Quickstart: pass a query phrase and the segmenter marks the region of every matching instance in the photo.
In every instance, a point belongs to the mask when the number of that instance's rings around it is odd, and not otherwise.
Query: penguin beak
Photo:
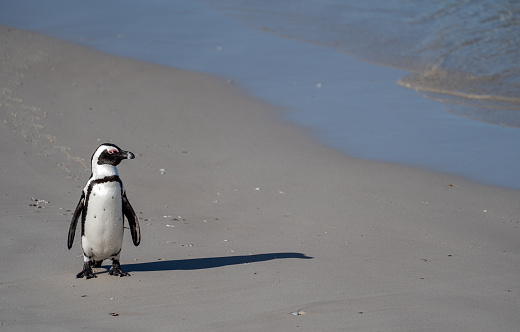
[[[135,156],[132,152],[128,151],[121,151],[120,154],[123,159],[134,159],[135,157]]]

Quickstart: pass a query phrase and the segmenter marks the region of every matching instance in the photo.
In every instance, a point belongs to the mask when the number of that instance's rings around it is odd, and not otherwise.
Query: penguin
[[[122,277],[130,275],[121,269],[119,258],[122,246],[124,226],[124,217],[127,218],[134,246],[138,246],[140,242],[140,230],[138,218],[128,199],[116,166],[124,159],[134,159],[135,155],[131,152],[123,150],[111,143],[104,143],[97,148],[91,159],[91,175],[82,192],[81,197],[73,214],[68,233],[68,250],[72,247],[79,218],[81,214],[81,244],[84,261],[83,270],[75,276],[79,278],[96,278],[91,267],[100,267],[103,260],[111,258],[112,264],[108,274]]]

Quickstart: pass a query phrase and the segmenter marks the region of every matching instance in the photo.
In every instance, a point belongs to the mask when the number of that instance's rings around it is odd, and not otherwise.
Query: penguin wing
[[[79,201],[75,210],[70,224],[68,236],[68,249],[70,250],[73,244],[76,229],[80,214],[82,213],[84,206],[85,199],[85,195],[83,192],[82,195]]]
[[[125,192],[122,196],[122,204],[123,212],[127,219],[130,227],[132,239],[135,246],[138,246],[140,243],[140,228],[138,218],[131,205],[127,197]]]

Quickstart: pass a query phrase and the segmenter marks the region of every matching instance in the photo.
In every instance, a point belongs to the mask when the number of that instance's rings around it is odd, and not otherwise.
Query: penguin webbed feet
[[[125,272],[121,269],[119,260],[114,259],[113,262],[113,263],[109,271],[109,275],[112,275],[121,277],[125,276],[129,276],[131,275]]]
[[[82,278],[86,277],[86,279],[95,278],[97,277],[94,273],[91,266],[91,262],[85,262],[82,271],[76,275],[76,278]]]

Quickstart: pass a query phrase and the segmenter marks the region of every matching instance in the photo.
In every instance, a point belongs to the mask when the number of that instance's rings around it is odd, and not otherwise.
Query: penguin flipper
[[[123,193],[122,198],[122,204],[123,212],[127,219],[130,227],[132,239],[135,246],[138,246],[140,243],[140,228],[138,218],[129,201],[127,197],[126,198],[126,193]]]
[[[80,214],[82,213],[84,207],[85,195],[83,192],[82,195],[79,201],[75,210],[70,224],[68,236],[68,249],[70,250],[73,244],[76,229]]]

